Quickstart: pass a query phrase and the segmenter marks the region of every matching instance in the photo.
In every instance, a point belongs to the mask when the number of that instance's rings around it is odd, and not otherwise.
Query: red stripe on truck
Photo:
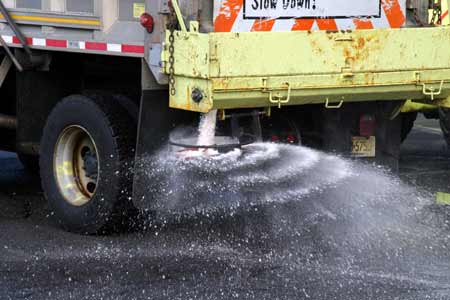
[[[50,39],[26,37],[26,41],[30,46],[45,47],[50,47],[66,49],[73,49],[88,50],[85,52],[94,51],[103,51],[109,53],[117,53],[140,54],[145,54],[145,46],[141,45],[123,44],[110,44],[112,48],[108,50],[108,44],[103,42],[93,42],[75,41],[71,41],[69,46],[69,40]],[[7,43],[20,45],[21,44],[17,36],[3,36]],[[84,45],[83,47],[80,45]]]
[[[107,45],[106,43],[90,42],[86,42],[85,44],[85,48],[88,50],[105,51],[107,51]]]
[[[133,45],[123,44],[122,47],[122,52],[125,53],[138,53],[143,54],[145,51],[145,47],[143,46],[137,45]]]
[[[21,44],[21,43],[17,36],[13,36],[12,38],[13,42],[13,44]],[[28,45],[33,45],[33,41],[32,38],[28,37],[25,38],[25,39]]]
[[[50,39],[46,39],[46,46],[50,47],[67,48],[67,40],[60,40]]]

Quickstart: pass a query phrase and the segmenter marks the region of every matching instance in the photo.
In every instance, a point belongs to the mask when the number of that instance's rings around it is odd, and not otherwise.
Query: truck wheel
[[[414,123],[417,117],[417,112],[410,112],[408,113],[402,113],[401,115],[402,119],[401,136],[401,142],[403,142],[407,137],[411,131],[414,126]]]
[[[445,140],[448,146],[450,147],[450,109],[440,107],[439,110],[439,114],[440,126]]]
[[[136,128],[128,113],[110,99],[99,97],[89,97],[78,95],[74,95],[66,98],[56,105],[47,120],[41,143],[40,164],[40,170],[42,186],[50,208],[59,224],[69,231],[89,234],[102,232],[109,229],[125,216],[131,206],[131,194]]]

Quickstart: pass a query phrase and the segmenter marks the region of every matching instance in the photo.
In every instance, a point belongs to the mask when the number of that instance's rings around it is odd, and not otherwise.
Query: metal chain
[[[169,41],[169,60],[168,58],[169,64],[169,83],[170,93],[173,97],[176,93],[175,84],[175,79],[174,60],[174,30],[170,30]]]
[[[436,0],[430,0],[432,1],[431,6],[432,11],[433,9],[433,14],[430,23],[430,25],[439,25],[441,24],[441,20],[442,14],[440,1],[436,2]]]
[[[174,64],[175,60],[174,55],[174,44],[175,38],[174,33],[177,27],[177,20],[176,15],[174,9],[170,5],[170,10],[171,12],[169,16],[168,27],[169,32],[170,30],[169,41],[169,56],[168,60],[169,64],[169,87],[170,93],[173,97],[176,93],[175,82],[175,73]]]

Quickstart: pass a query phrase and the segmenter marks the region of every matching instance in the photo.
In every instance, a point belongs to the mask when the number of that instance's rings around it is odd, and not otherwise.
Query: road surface
[[[401,172],[402,183],[364,167],[366,179],[353,179],[343,187],[330,187],[331,191],[319,190],[300,201],[267,204],[221,214],[201,214],[179,218],[151,220],[149,216],[144,216],[133,226],[108,236],[82,236],[62,231],[53,223],[39,187],[38,179],[26,173],[12,153],[0,154],[0,272],[0,299],[355,299],[450,299],[450,252],[447,248],[450,231],[447,227],[446,211],[427,205],[435,191],[450,191],[450,157],[435,121],[420,119],[402,149]],[[378,189],[388,189],[378,196]]]

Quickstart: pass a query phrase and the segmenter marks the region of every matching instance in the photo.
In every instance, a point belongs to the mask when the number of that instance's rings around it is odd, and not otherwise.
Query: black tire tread
[[[119,156],[119,162],[120,168],[118,171],[124,176],[119,176],[118,190],[121,191],[120,199],[115,202],[112,215],[105,224],[96,230],[86,230],[78,233],[100,233],[111,230],[133,209],[131,199],[131,191],[133,176],[134,153],[136,137],[136,132],[135,123],[124,109],[110,98],[100,95],[92,94],[88,96],[84,95],[71,95],[61,100],[53,109],[48,118],[50,119],[57,115],[66,103],[75,101],[81,105],[93,106],[93,109],[97,109],[103,115],[98,117],[106,121],[112,133],[113,143]],[[70,231],[79,231],[65,227]],[[49,196],[44,191],[45,197]],[[46,129],[44,129],[44,139]],[[59,223],[64,226],[62,222]]]
[[[131,191],[133,176],[135,146],[136,144],[136,129],[133,125],[135,124],[131,117],[122,107],[110,99],[103,96],[91,95],[89,98],[99,105],[104,114],[105,119],[109,120],[109,126],[112,130],[116,145],[122,145],[117,148],[120,155],[120,164],[122,167],[119,174],[126,174],[121,178],[124,179],[119,187],[120,191],[124,191],[122,201],[117,202],[119,205],[116,209],[116,213],[118,213],[125,217],[133,207],[131,201],[132,191]]]
[[[443,134],[443,136],[446,142],[448,147],[450,147],[450,109],[440,107],[438,111],[439,111],[439,118],[441,130]]]

